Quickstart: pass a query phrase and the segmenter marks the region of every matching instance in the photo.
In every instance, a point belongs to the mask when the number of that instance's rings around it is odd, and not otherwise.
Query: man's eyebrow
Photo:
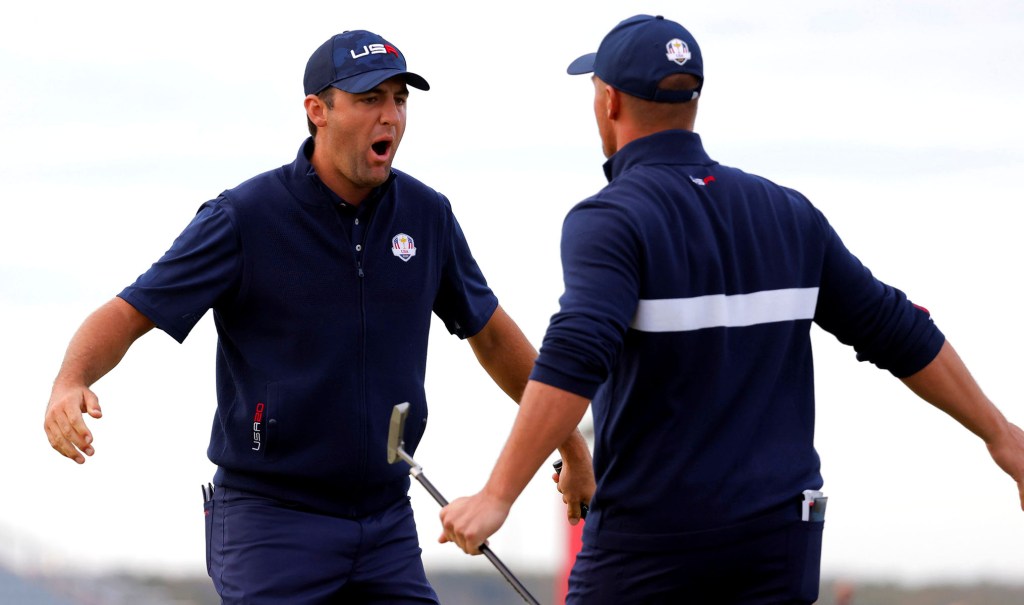
[[[358,95],[356,96],[371,95],[377,94],[375,95],[385,94],[385,90],[382,87],[378,86],[366,91],[359,93],[354,93]],[[408,87],[404,87],[394,92],[395,96],[407,96],[410,94]]]

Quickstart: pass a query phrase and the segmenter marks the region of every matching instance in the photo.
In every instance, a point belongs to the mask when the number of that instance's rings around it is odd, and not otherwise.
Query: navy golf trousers
[[[815,603],[819,592],[821,548],[824,522],[805,522],[800,520],[799,504],[795,503],[758,519],[732,527],[680,535],[675,548],[661,552],[642,552],[603,549],[587,545],[585,540],[570,575],[567,605],[687,605],[799,605]]]
[[[224,487],[216,487],[213,499],[205,502],[207,558],[208,571],[224,605],[287,604],[291,605],[350,604],[438,604],[438,598],[425,576],[415,524],[409,499],[405,497],[378,513],[354,519],[338,518],[291,507],[275,500]]]

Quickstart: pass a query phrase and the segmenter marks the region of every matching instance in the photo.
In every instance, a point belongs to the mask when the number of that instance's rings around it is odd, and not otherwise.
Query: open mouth
[[[379,156],[385,156],[388,152],[391,146],[391,141],[378,141],[371,145],[372,150]]]

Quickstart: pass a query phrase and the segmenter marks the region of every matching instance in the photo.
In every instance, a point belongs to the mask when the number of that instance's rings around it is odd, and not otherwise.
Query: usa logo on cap
[[[692,55],[686,43],[677,38],[668,42],[666,46],[666,55],[669,60],[673,61],[679,65],[683,65],[691,59]]]
[[[416,250],[413,238],[403,233],[399,233],[392,238],[392,249],[393,255],[401,259],[402,261],[407,262],[416,254]]]

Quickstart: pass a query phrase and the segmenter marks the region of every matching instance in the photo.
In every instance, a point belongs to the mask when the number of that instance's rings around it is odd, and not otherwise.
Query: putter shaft
[[[400,460],[408,464],[410,468],[410,473],[431,495],[442,507],[447,506],[448,502],[443,496],[424,475],[421,467],[404,449],[404,426],[410,403],[404,402],[394,406],[391,417],[388,438],[387,461],[392,464]],[[534,598],[526,588],[491,550],[487,545],[483,544],[478,548],[491,562],[525,601],[534,605],[539,605],[538,601]]]
[[[487,544],[480,544],[479,549],[492,563],[525,601],[534,605],[539,605],[539,603],[511,571],[493,552]],[[448,502],[444,497],[424,475],[420,466],[412,462],[410,473],[421,484],[442,507],[447,506]],[[405,453],[400,451],[400,455]]]

